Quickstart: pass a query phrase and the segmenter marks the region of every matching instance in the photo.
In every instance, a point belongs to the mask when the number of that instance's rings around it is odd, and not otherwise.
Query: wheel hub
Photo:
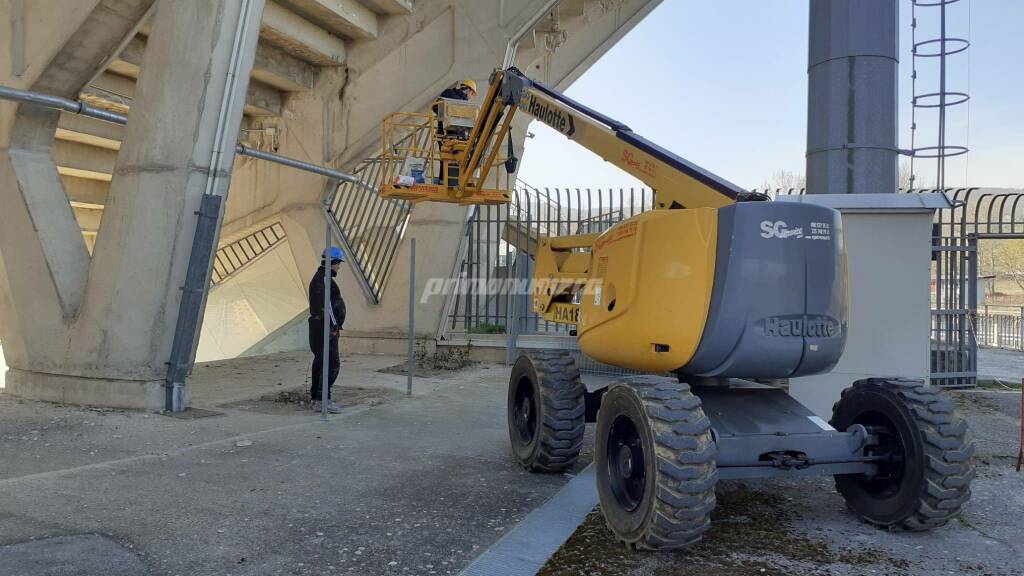
[[[532,383],[524,378],[519,382],[515,392],[514,413],[514,426],[521,441],[525,444],[531,443],[536,433],[537,419],[536,397]]]
[[[618,465],[620,475],[624,478],[631,478],[633,471],[633,455],[631,447],[627,445],[620,445],[618,455],[619,464]]]
[[[607,473],[612,492],[618,504],[627,511],[634,511],[644,499],[646,481],[645,472],[645,457],[642,438],[635,423],[625,415],[620,415],[613,423],[607,437],[606,452],[609,456]]]

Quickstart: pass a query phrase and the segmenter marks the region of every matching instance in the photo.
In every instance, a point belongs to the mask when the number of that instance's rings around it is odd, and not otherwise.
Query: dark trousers
[[[323,322],[319,319],[310,317],[308,322],[309,326],[309,341],[311,350],[315,356],[312,367],[312,385],[310,391],[311,398],[316,402],[322,399],[323,346]],[[330,336],[328,344],[328,387],[327,391],[328,399],[331,399],[331,390],[340,370],[340,356],[337,336]]]

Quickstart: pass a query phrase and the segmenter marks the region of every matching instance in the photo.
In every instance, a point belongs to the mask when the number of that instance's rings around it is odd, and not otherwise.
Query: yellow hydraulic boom
[[[744,191],[739,187],[689,162],[634,133],[625,125],[566,97],[562,94],[528,78],[514,67],[492,73],[490,85],[479,107],[463,102],[439,100],[430,114],[397,113],[384,122],[384,196],[467,204],[508,202],[509,174],[515,171],[516,160],[509,146],[502,150],[509,139],[513,120],[520,111],[544,123],[632,175],[658,192],[656,208],[707,207],[717,208],[733,203]]]
[[[540,239],[533,253],[536,263],[532,297],[532,310],[548,321],[577,325],[581,348],[592,357],[625,367],[661,371],[684,365],[697,348],[710,304],[716,254],[717,209],[732,205],[746,194],[742,188],[697,166],[632,132],[627,126],[593,110],[540,83],[531,80],[514,67],[493,72],[489,87],[478,109],[464,102],[438,100],[432,114],[391,116],[384,126],[385,177],[381,192],[388,197],[469,204],[508,202],[508,180],[516,164],[510,141],[511,124],[519,112],[535,118],[647,184],[656,191],[655,210],[615,226],[600,237],[596,234]],[[643,282],[638,266],[672,266],[687,272],[661,282]],[[618,337],[636,330],[645,332],[624,345]],[[679,244],[680,249],[667,254],[663,248]],[[676,320],[680,314],[689,320],[683,328]]]

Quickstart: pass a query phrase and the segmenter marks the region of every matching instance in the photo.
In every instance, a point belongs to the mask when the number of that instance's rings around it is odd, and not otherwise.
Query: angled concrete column
[[[67,257],[79,266],[85,261],[88,277],[69,280],[80,291],[69,290],[60,315],[45,304],[41,322],[24,318],[11,330],[5,326],[5,351],[12,336],[18,353],[8,361],[7,391],[23,396],[64,402],[158,409],[163,403],[162,384],[170,351],[197,218],[195,214],[207,186],[217,133],[238,135],[245,92],[254,55],[262,0],[253,0],[248,34],[240,44],[235,37],[244,2],[237,0],[208,0],[201,2],[158,1],[152,29],[123,142],[117,160],[91,264],[78,251]],[[1,245],[9,285],[21,266],[32,266],[23,259],[7,261],[17,246],[5,241]],[[36,309],[29,294],[11,290],[10,307],[19,318],[22,309]],[[220,173],[231,175],[234,137],[229,137],[227,151],[221,156]],[[43,293],[61,293],[41,278],[33,278],[31,287]],[[225,100],[224,93],[231,81],[241,85],[239,97]],[[237,77],[229,81],[229,64],[240,57]],[[222,176],[214,193],[225,195],[229,179]],[[49,342],[36,336],[37,332],[50,336]],[[31,346],[18,347],[18,342],[30,340]],[[72,265],[61,262],[58,271]]]
[[[5,102],[0,103],[0,203],[3,213],[0,229],[0,332],[8,365],[15,369],[47,373],[59,371],[70,339],[67,331],[77,317],[86,287],[89,255],[65,193],[53,159],[54,136],[60,112]],[[154,0],[122,1],[82,1],[57,7],[54,2],[8,3],[9,15],[0,10],[0,36],[13,42],[0,42],[0,82],[6,85],[74,98],[143,18]],[[20,27],[20,39],[15,38],[14,27]],[[23,62],[8,69],[17,59]]]

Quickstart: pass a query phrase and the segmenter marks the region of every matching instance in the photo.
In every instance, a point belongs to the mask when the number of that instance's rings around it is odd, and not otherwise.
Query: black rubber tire
[[[632,549],[663,550],[680,548],[696,543],[710,526],[710,515],[715,506],[716,452],[709,421],[702,410],[700,399],[691,392],[689,386],[670,378],[651,376],[642,376],[610,385],[598,414],[595,438],[595,464],[599,497],[606,523],[619,540]],[[614,430],[628,429],[633,426],[640,437],[626,457],[623,453],[622,436]],[[615,480],[616,474],[625,479],[627,471],[642,471],[643,478],[631,478],[626,484]],[[630,491],[629,481],[636,497],[635,502],[622,494]],[[643,448],[641,454],[635,453],[635,447]]]
[[[872,378],[858,381],[842,392],[841,398],[833,407],[832,426],[842,431],[854,424],[886,426],[895,433],[903,461],[889,470],[883,470],[888,476],[899,476],[891,481],[874,481],[862,474],[836,475],[836,487],[851,510],[864,520],[875,525],[900,528],[912,531],[924,531],[942,526],[958,514],[971,495],[970,483],[975,474],[971,460],[975,447],[968,434],[967,423],[957,412],[952,401],[937,389],[916,380]]]
[[[579,369],[575,359],[568,351],[554,350],[542,350],[520,355],[511,371],[508,394],[508,426],[513,455],[524,468],[532,472],[559,473],[572,468],[580,454],[585,428],[585,388],[581,382]],[[523,415],[519,405],[523,392],[531,395],[534,400],[530,404],[533,418],[527,423],[520,419]]]

